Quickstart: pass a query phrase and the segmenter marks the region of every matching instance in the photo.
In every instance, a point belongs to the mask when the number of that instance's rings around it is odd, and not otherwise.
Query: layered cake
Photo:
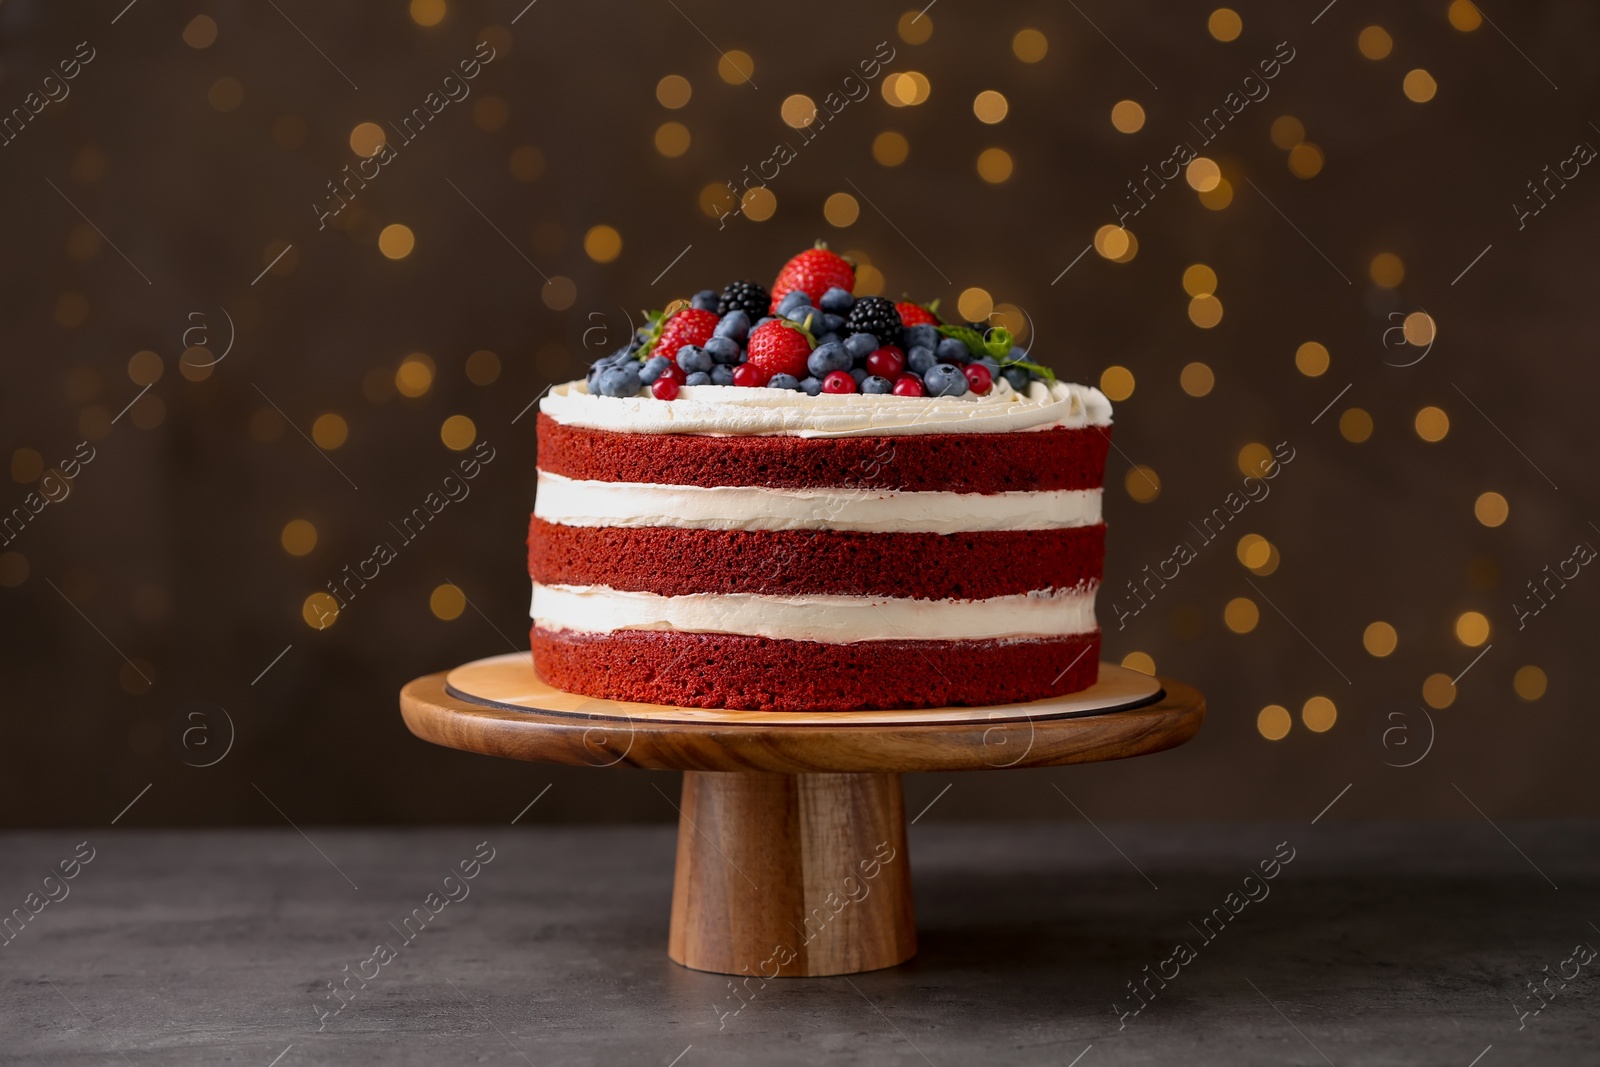
[[[1096,680],[1100,637],[1093,609],[1105,551],[1100,489],[1109,442],[1110,404],[1097,389],[1058,381],[1002,329],[940,321],[935,309],[852,294],[855,273],[846,260],[819,247],[792,259],[770,289],[746,281],[703,293],[661,315],[581,380],[557,386],[542,400],[538,420],[538,483],[529,538],[533,661],[540,678],[557,688],[597,697],[681,706],[792,711],[987,705],[1036,700],[1085,688]]]

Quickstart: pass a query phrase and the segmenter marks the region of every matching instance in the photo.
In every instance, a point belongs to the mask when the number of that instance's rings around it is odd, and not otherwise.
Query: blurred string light
[[[1042,32],[1033,28],[1025,28],[1015,34],[1012,41],[1012,53],[1022,62],[1030,64],[1037,63],[1044,59],[1048,51],[1048,40]]]
[[[1237,634],[1251,633],[1259,623],[1260,613],[1256,604],[1247,597],[1236,597],[1229,600],[1224,608],[1224,622],[1228,629]]]
[[[994,302],[990,292],[980,287],[970,287],[963,290],[958,297],[957,306],[959,313],[969,322],[985,322],[994,311]]]
[[[1187,395],[1198,398],[1208,395],[1214,389],[1215,377],[1211,368],[1203,362],[1196,361],[1185,364],[1180,373],[1180,386]]]
[[[315,630],[325,629],[335,622],[339,613],[339,605],[333,596],[325,592],[317,591],[308,595],[302,603],[302,618],[308,626]]]
[[[1442,673],[1433,673],[1425,679],[1422,686],[1422,695],[1425,702],[1432,708],[1441,709],[1449,707],[1456,699],[1456,687],[1450,676]]]
[[[1547,692],[1548,682],[1545,672],[1539,667],[1532,665],[1525,665],[1517,670],[1513,677],[1513,688],[1516,694],[1525,701],[1537,701]]]
[[[1144,109],[1136,100],[1124,99],[1114,105],[1110,114],[1111,123],[1120,133],[1129,134],[1138,132],[1145,125],[1146,117]]]
[[[1349,443],[1363,443],[1371,437],[1374,427],[1373,419],[1366,410],[1358,407],[1352,407],[1341,413],[1338,426],[1341,434]]]
[[[1304,703],[1301,713],[1301,719],[1306,728],[1316,733],[1326,732],[1334,726],[1337,719],[1337,709],[1333,701],[1323,696],[1313,696]]]
[[[420,397],[426,394],[432,386],[436,370],[434,362],[426,353],[416,352],[408,355],[401,363],[395,372],[394,381],[396,390],[404,396],[412,398]]]
[[[1123,261],[1134,247],[1132,232],[1123,227],[1112,224],[1102,225],[1096,232],[1093,241],[1096,252],[1103,257],[1115,261]]]
[[[670,109],[680,109],[688,104],[692,96],[692,86],[687,78],[676,74],[669,74],[659,80],[656,87],[656,98],[663,107]]]
[[[1183,290],[1191,297],[1196,297],[1215,294],[1218,283],[1218,279],[1214,270],[1206,264],[1197,263],[1186,268],[1182,277]]]
[[[349,146],[354,153],[364,158],[376,155],[386,143],[386,134],[382,126],[370,121],[364,121],[353,127],[349,136]]]
[[[1275,146],[1286,151],[1303,142],[1306,132],[1303,123],[1293,115],[1284,115],[1274,120],[1270,128],[1270,137]]]
[[[304,519],[295,519],[285,524],[280,533],[280,542],[283,549],[292,556],[304,557],[314,550],[318,540],[318,531],[313,523]]]
[[[468,358],[465,365],[466,376],[474,385],[485,386],[493,384],[498,378],[501,372],[501,361],[495,352],[487,350],[476,350]],[[380,378],[388,379],[380,373]]]
[[[1444,410],[1436,406],[1425,406],[1417,412],[1414,421],[1415,432],[1423,441],[1435,443],[1444,439],[1449,431],[1449,418]]]
[[[1362,645],[1368,653],[1377,658],[1387,657],[1395,651],[1398,641],[1397,631],[1389,622],[1379,620],[1369,624],[1363,632]]]
[[[431,27],[437,25],[444,19],[446,12],[446,6],[444,0],[410,0],[409,11],[410,16],[417,25],[425,27]]]
[[[1408,99],[1416,103],[1424,103],[1430,101],[1435,97],[1438,87],[1434,77],[1426,70],[1419,67],[1406,73],[1402,84],[1403,92]]]
[[[1280,705],[1273,704],[1265,706],[1257,715],[1256,726],[1259,734],[1264,738],[1271,741],[1281,740],[1288,735],[1292,726],[1292,718],[1287,708]]]
[[[1479,647],[1489,639],[1491,627],[1488,618],[1482,613],[1474,610],[1464,612],[1457,617],[1454,628],[1456,638],[1467,647]]]
[[[602,224],[591,227],[585,234],[584,243],[585,254],[593,261],[599,263],[608,263],[614,261],[621,254],[623,243],[621,233],[612,226]]]
[[[509,106],[505,99],[497,95],[491,94],[481,97],[473,104],[472,119],[475,125],[483,132],[496,132],[504,126],[509,118]]]
[[[466,599],[464,593],[453,584],[445,583],[434,588],[430,594],[429,601],[430,612],[437,618],[444,621],[451,621],[461,616],[466,608]]]
[[[1328,370],[1331,360],[1330,353],[1324,345],[1314,341],[1309,341],[1302,344],[1297,348],[1295,358],[1296,368],[1306,377],[1319,377]]]
[[[1224,7],[1213,11],[1208,19],[1208,31],[1213,38],[1222,42],[1230,42],[1238,38],[1242,31],[1242,18],[1232,9]]]
[[[823,210],[824,217],[829,224],[841,228],[848,227],[856,222],[860,213],[859,204],[851,194],[838,192],[829,196],[824,203]]]
[[[1292,147],[1288,152],[1287,163],[1290,172],[1298,178],[1307,179],[1314,177],[1322,170],[1324,163],[1324,154],[1318,146],[1309,142],[1302,142]]]
[[[475,424],[471,418],[458,414],[447,417],[441,425],[440,436],[445,446],[453,451],[463,451],[471,446],[477,437]]]
[[[1476,6],[1468,0],[1452,0],[1447,12],[1447,17],[1452,27],[1462,32],[1470,32],[1476,30],[1483,22],[1482,16]]]
[[[1243,446],[1237,454],[1236,463],[1239,471],[1246,476],[1261,477],[1271,472],[1276,463],[1272,451],[1260,442],[1251,442]]]
[[[409,256],[415,247],[415,236],[412,230],[404,224],[393,223],[384,227],[380,232],[378,238],[378,246],[381,253],[388,259],[399,260]]]
[[[209,16],[201,14],[192,18],[183,31],[182,38],[189,47],[199,50],[207,48],[214,43],[218,35],[217,23]]]
[[[208,101],[214,110],[223,113],[230,113],[236,110],[242,105],[244,98],[244,88],[239,81],[231,77],[222,77],[213,82],[208,92]]]
[[[796,93],[786,97],[780,106],[780,117],[790,128],[803,129],[813,124],[817,116],[817,107],[813,99],[804,94]]]
[[[1133,395],[1136,387],[1135,375],[1128,368],[1118,365],[1112,365],[1103,370],[1099,379],[1099,389],[1110,399],[1117,402],[1126,400]]]
[[[1003,183],[1012,176],[1014,164],[1011,155],[1002,148],[992,147],[982,151],[977,158],[977,171],[982,179],[992,184]]]
[[[1383,27],[1376,25],[1369,25],[1360,32],[1357,39],[1358,50],[1366,58],[1374,61],[1381,60],[1389,56],[1393,48],[1393,39]]]
[[[691,143],[691,135],[687,126],[674,120],[660,125],[655,132],[654,145],[658,153],[666,158],[678,158],[687,152]]]
[[[1188,316],[1194,325],[1203,329],[1209,329],[1218,325],[1223,317],[1223,304],[1215,295],[1207,294],[1191,298],[1188,307]]]
[[[575,303],[578,295],[576,285],[569,277],[556,275],[549,278],[547,282],[541,287],[540,294],[541,301],[552,310],[565,310]]]
[[[1474,504],[1474,516],[1483,526],[1493,528],[1504,524],[1509,516],[1509,506],[1505,497],[1498,492],[1488,491],[1478,496]]]
[[[886,102],[895,107],[917,106],[927,101],[931,92],[931,83],[925,75],[916,71],[890,73],[884,77],[880,90]]]
[[[752,80],[755,69],[753,58],[745,51],[734,49],[722,54],[718,64],[718,75],[726,83],[732,85],[754,84]]]
[[[919,45],[925,43],[931,38],[933,31],[933,21],[926,8],[919,12],[915,10],[904,12],[897,23],[897,31],[902,40],[911,45]]]
[[[905,136],[895,131],[884,131],[875,137],[872,146],[872,153],[875,161],[884,166],[892,167],[900,165],[906,161],[909,153],[909,144]]]
[[[1403,321],[1402,333],[1407,343],[1420,347],[1425,347],[1433,342],[1437,334],[1437,324],[1426,312],[1418,311],[1407,315]]]
[[[319,416],[313,423],[311,435],[317,446],[325,450],[336,450],[346,443],[349,431],[347,421],[336,413],[326,413]]]
[[[972,111],[981,122],[991,125],[998,124],[1006,118],[1009,110],[1009,103],[1003,94],[995,90],[984,90],[975,97]]]
[[[1155,470],[1148,465],[1136,465],[1127,472],[1124,481],[1124,487],[1128,494],[1135,502],[1150,503],[1158,499],[1161,489],[1161,481]]]
[[[1390,252],[1381,252],[1373,256],[1369,264],[1369,276],[1372,282],[1380,287],[1393,289],[1401,284],[1405,276],[1405,265],[1399,256]]]
[[[1123,657],[1120,664],[1125,668],[1149,675],[1154,676],[1156,672],[1156,666],[1152,657],[1148,654],[1141,651],[1133,651]]]
[[[740,199],[741,211],[745,218],[757,222],[764,221],[771,218],[777,209],[777,198],[768,187],[757,186],[747,190]]]
[[[141,350],[131,357],[128,364],[128,375],[131,381],[139,385],[150,385],[160,380],[164,371],[164,364],[159,355],[150,350]]]

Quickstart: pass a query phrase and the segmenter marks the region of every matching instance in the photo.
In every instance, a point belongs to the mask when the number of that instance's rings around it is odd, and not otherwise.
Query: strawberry
[[[932,305],[924,306],[908,302],[896,302],[895,307],[901,318],[903,325],[907,327],[925,324],[937,326],[941,324],[940,320],[935,313],[938,301],[934,301]]]
[[[811,342],[804,330],[785,320],[773,320],[750,332],[747,342],[748,364],[754,366],[768,379],[777,374],[789,374],[800,380],[808,376],[807,360],[812,348]]]
[[[659,331],[654,343],[648,352],[649,356],[660,355],[673,360],[679,348],[687,344],[701,345],[711,338],[719,320],[715,312],[686,306],[660,324]]]
[[[824,243],[819,241],[814,248],[802,252],[790,259],[783,267],[770,290],[770,307],[774,312],[782,298],[791,291],[800,290],[808,295],[813,306],[818,304],[828,289],[836,287],[852,292],[855,282],[855,271],[849,261],[827,249]]]

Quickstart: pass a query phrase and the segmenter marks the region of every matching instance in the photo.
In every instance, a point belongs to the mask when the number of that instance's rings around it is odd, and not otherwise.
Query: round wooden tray
[[[1043,767],[1125,758],[1174,747],[1195,736],[1205,716],[1204,700],[1196,689],[1168,679],[1142,680],[1112,665],[1101,664],[1103,683],[1075,695],[1006,707],[797,717],[670,708],[580,697],[543,685],[525,652],[417,678],[402,689],[399,702],[407,726],[420,738],[464,751],[561,764],[684,770],[668,956],[686,967],[742,976],[744,985],[781,977],[847,974],[897,965],[916,953],[901,772]]]

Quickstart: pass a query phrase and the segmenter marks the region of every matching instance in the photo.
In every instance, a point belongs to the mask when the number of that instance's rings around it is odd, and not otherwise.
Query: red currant
[[[733,371],[734,386],[753,387],[760,387],[766,384],[768,376],[756,365],[749,363],[744,363],[735,367]]]
[[[663,369],[657,380],[670,380],[681,386],[686,381],[686,374],[675,362]]]
[[[852,375],[845,371],[838,370],[830,372],[823,380],[821,390],[826,393],[837,394],[855,393],[857,389],[855,381]]]
[[[651,386],[652,395],[658,400],[669,401],[675,399],[679,392],[680,384],[678,380],[663,374]]]
[[[868,355],[866,365],[869,373],[893,381],[904,371],[906,358],[902,350],[896,345],[884,345]]]
[[[967,379],[972,392],[978,395],[986,395],[992,390],[992,376],[986,365],[977,362],[967,364],[962,368]]]
[[[892,391],[895,395],[913,397],[920,397],[926,395],[925,389],[920,378],[913,374],[904,374],[893,383]]]

